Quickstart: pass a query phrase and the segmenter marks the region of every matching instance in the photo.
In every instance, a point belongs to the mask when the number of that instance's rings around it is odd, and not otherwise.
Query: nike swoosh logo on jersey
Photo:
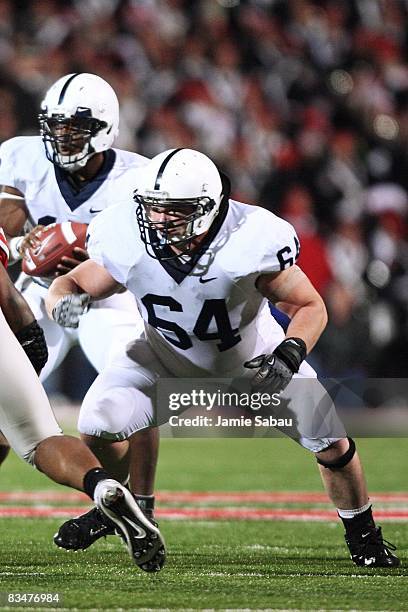
[[[146,531],[131,520],[129,519],[125,516],[123,516],[123,520],[127,522],[132,528],[136,530],[137,534],[133,536],[137,538],[138,539],[142,539],[146,537]]]
[[[90,213],[94,214],[98,213],[102,211],[102,209],[99,209],[95,210],[92,208],[90,208],[89,211]]]
[[[199,279],[199,282],[203,284],[209,282],[213,280],[216,280],[217,277],[212,277],[207,279],[203,279],[201,276]]]

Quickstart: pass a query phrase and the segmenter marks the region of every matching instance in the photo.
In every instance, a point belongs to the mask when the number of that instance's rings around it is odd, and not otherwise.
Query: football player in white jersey
[[[100,211],[117,202],[128,202],[133,189],[127,177],[148,161],[138,154],[112,148],[119,124],[119,105],[114,89],[103,79],[93,74],[80,73],[63,76],[48,91],[41,106],[40,120],[41,136],[25,136],[12,138],[0,146],[0,184],[2,184],[0,206],[0,223],[9,237],[12,260],[17,260],[28,246],[37,244],[36,228],[55,222],[74,221],[88,224]],[[134,338],[143,326],[134,298],[130,292],[118,294],[94,304],[83,318],[77,330],[64,329],[48,319],[45,312],[44,299],[49,281],[21,275],[18,283],[37,320],[44,330],[49,352],[49,359],[41,374],[42,382],[61,362],[74,342],[79,342],[85,354],[96,370],[101,371],[119,346]],[[151,515],[154,501],[152,494],[158,448],[158,434],[154,428],[136,434],[132,441],[135,467],[132,471],[131,488]],[[98,538],[114,531],[111,525],[103,529],[98,519],[98,529],[92,529],[92,517],[102,518],[97,511],[91,510],[85,521],[72,526],[73,532],[65,532],[65,540],[55,542],[68,548],[85,548]],[[128,476],[129,441],[118,441],[108,447],[108,457],[104,455],[105,449],[98,446],[92,449],[100,459],[109,464],[110,471],[123,483]],[[76,249],[77,260],[64,259],[58,267],[62,273],[87,257],[86,250]],[[21,235],[26,220],[36,227],[25,237]],[[7,446],[3,443],[0,454],[6,456]]]
[[[8,256],[8,249],[3,232],[0,227],[0,332],[1,336],[0,363],[0,426],[17,454],[56,482],[84,491],[96,502],[100,512],[117,526],[134,562],[145,571],[158,571],[164,563],[164,544],[157,527],[148,520],[129,491],[117,481],[112,479],[86,445],[77,438],[63,435],[53,413],[44,390],[33,367],[39,372],[47,358],[47,349],[43,333],[27,303],[12,283],[6,271]]]
[[[86,395],[80,414],[79,430],[90,436],[103,437],[120,429],[125,439],[155,421],[154,391],[160,378],[217,378],[251,376],[253,388],[283,389],[293,387],[292,377],[310,377],[319,386],[314,370],[303,360],[319,338],[327,319],[324,303],[308,279],[296,264],[299,242],[292,226],[269,211],[229,199],[227,183],[210,159],[198,152],[186,149],[174,149],[156,156],[144,169],[142,179],[135,180],[135,207],[119,204],[101,213],[89,226],[89,260],[53,282],[46,300],[47,313],[62,325],[77,325],[87,299],[96,299],[125,287],[136,296],[145,324],[145,332],[122,352],[98,377]],[[347,542],[353,561],[358,565],[394,567],[400,563],[391,546],[383,541],[380,528],[375,525],[360,462],[352,438],[330,434],[325,437],[300,435],[298,442],[315,454],[328,493],[345,525]],[[277,303],[292,316],[285,336],[281,327],[270,317],[267,300]],[[307,397],[302,396],[293,409],[300,422],[309,406]]]

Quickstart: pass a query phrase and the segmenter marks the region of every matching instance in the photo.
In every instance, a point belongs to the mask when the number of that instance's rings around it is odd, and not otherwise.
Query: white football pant
[[[35,450],[39,443],[49,437],[63,434],[55,418],[47,397],[37,375],[24,351],[8,325],[3,314],[0,310],[0,427],[14,451],[27,462],[33,463]]]
[[[174,363],[166,362],[166,353],[161,353],[159,358],[143,334],[140,338],[129,344],[118,353],[112,362],[96,379],[85,396],[79,416],[78,429],[81,433],[113,440],[127,439],[134,433],[150,426],[164,423],[163,416],[168,416],[167,405],[161,417],[155,413],[157,384],[160,378],[178,380],[174,373]],[[292,416],[295,427],[294,439],[305,448],[316,453],[328,447],[335,441],[346,436],[344,429],[336,414],[333,403],[316,376],[315,372],[307,362],[303,362],[299,371],[282,396],[291,398],[288,409],[282,407],[283,412],[277,416]],[[252,377],[254,373],[242,367],[236,375],[245,378]]]

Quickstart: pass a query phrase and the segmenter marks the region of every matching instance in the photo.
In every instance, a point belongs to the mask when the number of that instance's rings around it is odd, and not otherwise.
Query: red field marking
[[[176,503],[243,503],[295,503],[308,504],[321,503],[326,504],[330,503],[325,492],[290,492],[280,491],[264,492],[256,491],[234,492],[216,492],[162,491],[157,494],[157,504]],[[29,492],[22,491],[18,492],[0,492],[0,502],[59,502],[76,503],[81,502],[90,503],[89,499],[84,493],[72,491],[65,492],[53,491],[37,491]],[[374,493],[369,496],[373,502],[386,503],[408,503],[408,493]]]
[[[226,508],[214,509],[204,508],[190,509],[165,509],[157,512],[158,519],[162,518],[180,520],[271,520],[304,521],[339,521],[337,513],[333,510],[299,509],[282,509]],[[408,510],[404,510],[376,511],[376,518],[383,520],[408,520]]]
[[[19,506],[4,506],[0,508],[0,517],[29,518],[69,518],[81,514],[85,511],[83,506],[79,507],[68,506],[64,507],[41,507]]]
[[[66,492],[54,491],[17,491],[13,492],[0,492],[0,502],[20,502],[18,501],[26,502],[67,502],[71,503],[76,502],[85,502],[90,501],[87,495],[78,491],[70,491]]]
[[[227,520],[274,520],[297,521],[339,521],[336,512],[332,510],[306,509],[266,509],[244,508],[169,508],[157,510],[157,517],[161,519],[184,520],[204,520],[208,521]],[[16,507],[10,506],[0,508],[0,517],[31,518],[68,518],[83,512],[83,507]],[[376,510],[376,518],[384,521],[408,521],[408,510],[390,509],[386,511],[382,510]]]
[[[157,494],[157,499],[159,503],[195,503],[199,502],[212,503],[243,503],[247,502],[254,503],[302,503],[306,504],[315,503],[330,503],[326,494],[318,492],[297,492],[275,491],[270,492],[248,491],[243,492],[161,492]],[[408,503],[408,493],[372,493],[369,498],[374,502],[393,503]]]

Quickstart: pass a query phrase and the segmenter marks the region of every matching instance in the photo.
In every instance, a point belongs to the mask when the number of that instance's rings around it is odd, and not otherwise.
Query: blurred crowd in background
[[[300,264],[327,302],[330,321],[312,359],[322,376],[406,377],[408,369],[408,254],[407,233],[408,203],[408,0],[0,0],[0,141],[22,134],[38,134],[37,113],[45,90],[64,73],[93,72],[105,78],[116,90],[121,104],[121,127],[116,146],[151,156],[172,147],[194,147],[211,156],[231,178],[235,199],[260,205],[286,217],[297,229],[302,245]],[[77,357],[67,368],[66,393]]]

